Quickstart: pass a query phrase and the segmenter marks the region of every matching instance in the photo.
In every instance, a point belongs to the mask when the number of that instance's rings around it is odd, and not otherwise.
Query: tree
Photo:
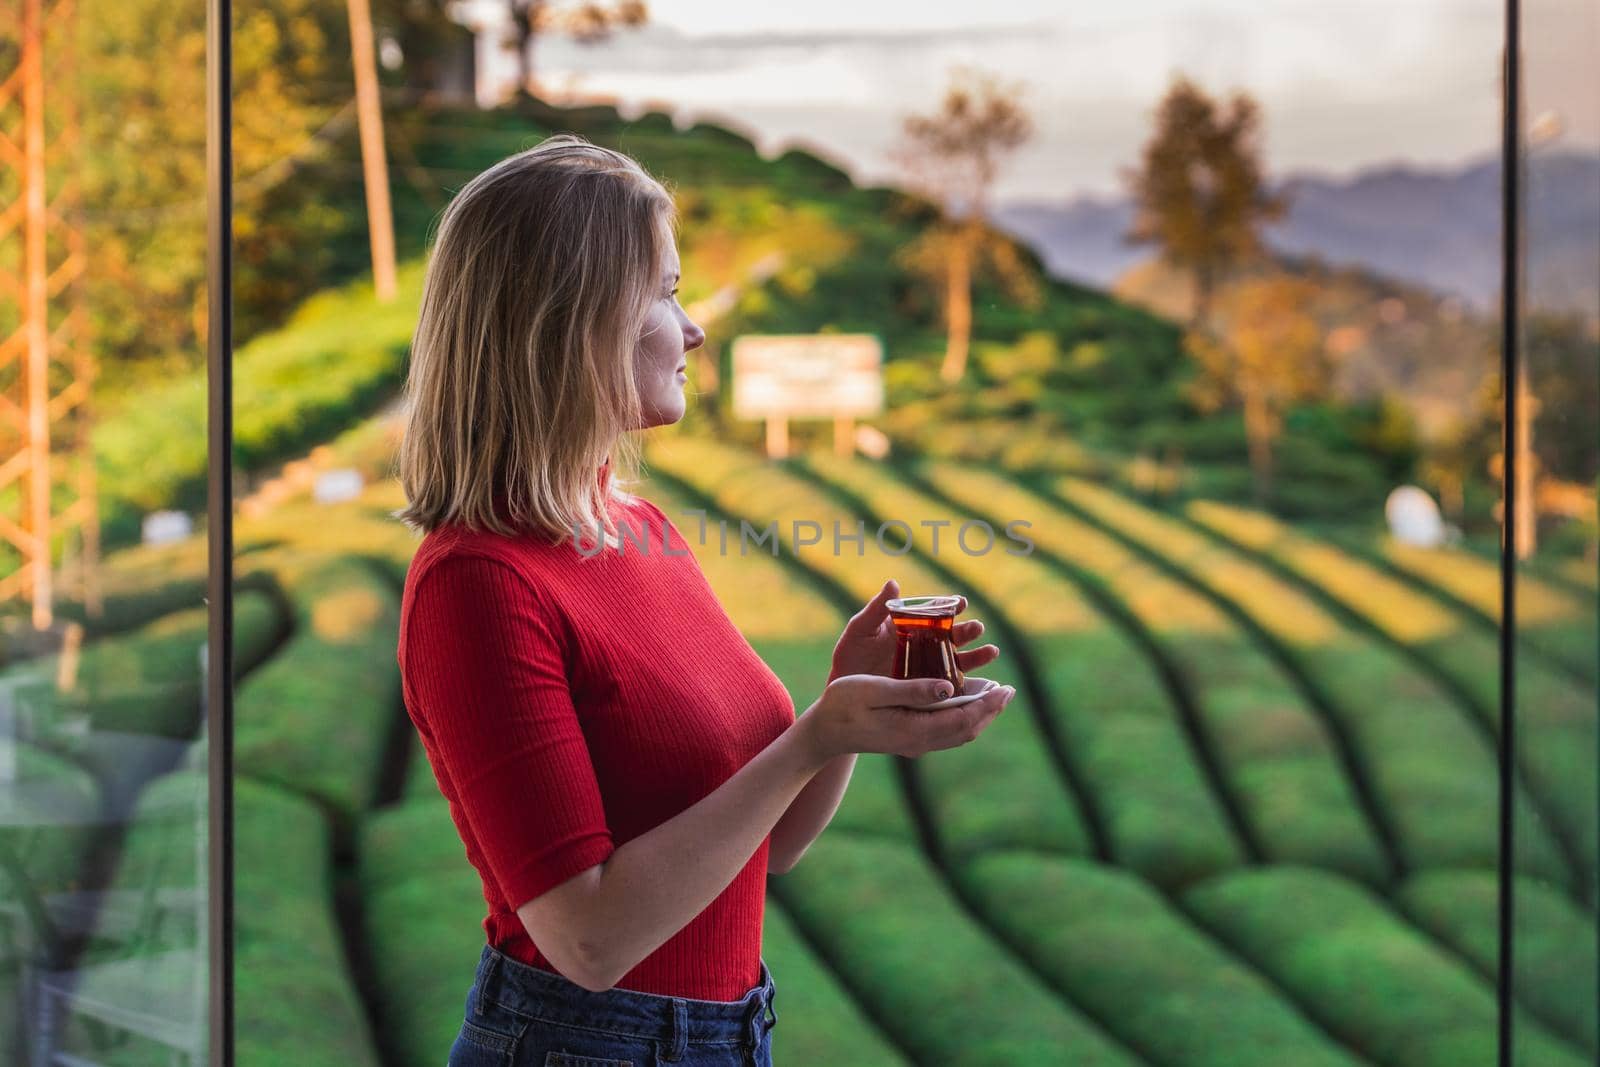
[[[1593,482],[1600,471],[1600,448],[1596,442],[1596,427],[1600,425],[1600,325],[1578,314],[1536,308],[1525,317],[1523,365],[1527,371],[1529,389],[1538,400],[1538,412],[1530,411],[1529,416],[1539,415],[1535,448],[1542,469],[1557,478],[1573,482]]]
[[[204,363],[206,299],[205,7],[152,0],[84,0],[77,21],[78,62],[84,96],[81,108],[85,241],[91,260],[86,298],[103,384],[110,392],[135,363],[171,371]],[[235,268],[235,340],[247,338],[305,295],[305,279],[320,275],[342,220],[322,189],[304,189],[295,168],[321,158],[354,116],[348,21],[343,5],[314,0],[267,0],[233,9],[233,177]]]
[[[1191,385],[1191,395],[1203,411],[1236,405],[1242,408],[1256,497],[1264,503],[1272,492],[1273,447],[1282,430],[1285,412],[1297,402],[1325,395],[1330,377],[1319,324],[1309,310],[1317,288],[1303,279],[1280,275],[1250,279],[1228,287],[1218,302],[1218,318],[1225,324],[1221,336],[1205,328],[1192,328],[1186,333],[1185,346],[1200,372]]]
[[[937,226],[903,254],[903,262],[925,273],[942,275],[948,347],[941,368],[941,379],[956,383],[964,376],[972,324],[971,292],[975,273],[987,262],[1010,284],[1016,284],[1020,264],[1010,243],[998,238],[987,225],[988,199],[1003,157],[1025,142],[1032,134],[1032,121],[1020,102],[1020,87],[1004,87],[992,76],[961,65],[956,68],[940,109],[932,115],[910,115],[903,121],[903,140],[890,151],[891,158],[907,170],[910,182],[939,204],[940,218]]]
[[[546,0],[507,0],[512,20],[516,29],[521,85],[527,94],[538,96],[532,57],[532,44],[537,36],[553,33],[566,33],[583,45],[607,40],[617,27],[636,27],[648,22],[649,12],[644,0],[618,0],[609,7],[590,0],[571,6],[556,7]]]
[[[1253,98],[1242,92],[1236,93],[1226,111],[1186,78],[1178,77],[1158,107],[1154,134],[1143,150],[1140,168],[1124,173],[1135,204],[1135,218],[1127,238],[1132,243],[1156,243],[1168,264],[1193,273],[1195,295],[1190,326],[1205,327],[1215,292],[1233,266],[1261,253],[1258,225],[1283,216],[1288,200],[1265,190],[1257,145],[1260,111]]]

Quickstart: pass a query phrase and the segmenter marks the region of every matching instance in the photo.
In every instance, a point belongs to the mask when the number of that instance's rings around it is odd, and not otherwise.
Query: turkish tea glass
[[[920,678],[941,678],[950,682],[956,695],[963,691],[964,676],[958,664],[953,639],[953,626],[960,604],[958,596],[938,595],[895,598],[886,602],[897,638],[892,675],[897,679]]]

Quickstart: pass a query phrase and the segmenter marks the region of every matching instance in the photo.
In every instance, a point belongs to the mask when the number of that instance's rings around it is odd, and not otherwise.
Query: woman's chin
[[[686,412],[686,405],[681,398],[676,404],[665,404],[645,414],[642,429],[648,429],[680,422]]]

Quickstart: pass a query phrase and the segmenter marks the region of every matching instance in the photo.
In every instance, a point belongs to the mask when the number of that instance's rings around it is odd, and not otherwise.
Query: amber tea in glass
[[[962,693],[964,677],[958,665],[953,640],[953,626],[960,603],[959,597],[943,595],[896,598],[886,602],[896,633],[897,642],[892,675],[897,679],[920,678],[940,678],[950,681],[956,694]]]

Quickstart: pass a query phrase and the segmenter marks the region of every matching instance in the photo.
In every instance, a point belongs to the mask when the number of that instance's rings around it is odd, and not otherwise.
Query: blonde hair
[[[634,349],[662,286],[661,267],[678,223],[672,193],[630,157],[570,134],[558,134],[497,163],[469,181],[444,209],[430,253],[404,391],[407,408],[397,472],[409,504],[393,516],[423,534],[451,521],[508,535],[531,529],[558,540],[579,531],[601,533],[608,548],[620,544],[605,502],[633,498],[619,487],[637,480],[640,445],[626,432],[640,424],[641,406],[634,374]],[[597,474],[608,458],[612,472],[603,489]],[[496,499],[503,499],[511,526],[496,512]]]

